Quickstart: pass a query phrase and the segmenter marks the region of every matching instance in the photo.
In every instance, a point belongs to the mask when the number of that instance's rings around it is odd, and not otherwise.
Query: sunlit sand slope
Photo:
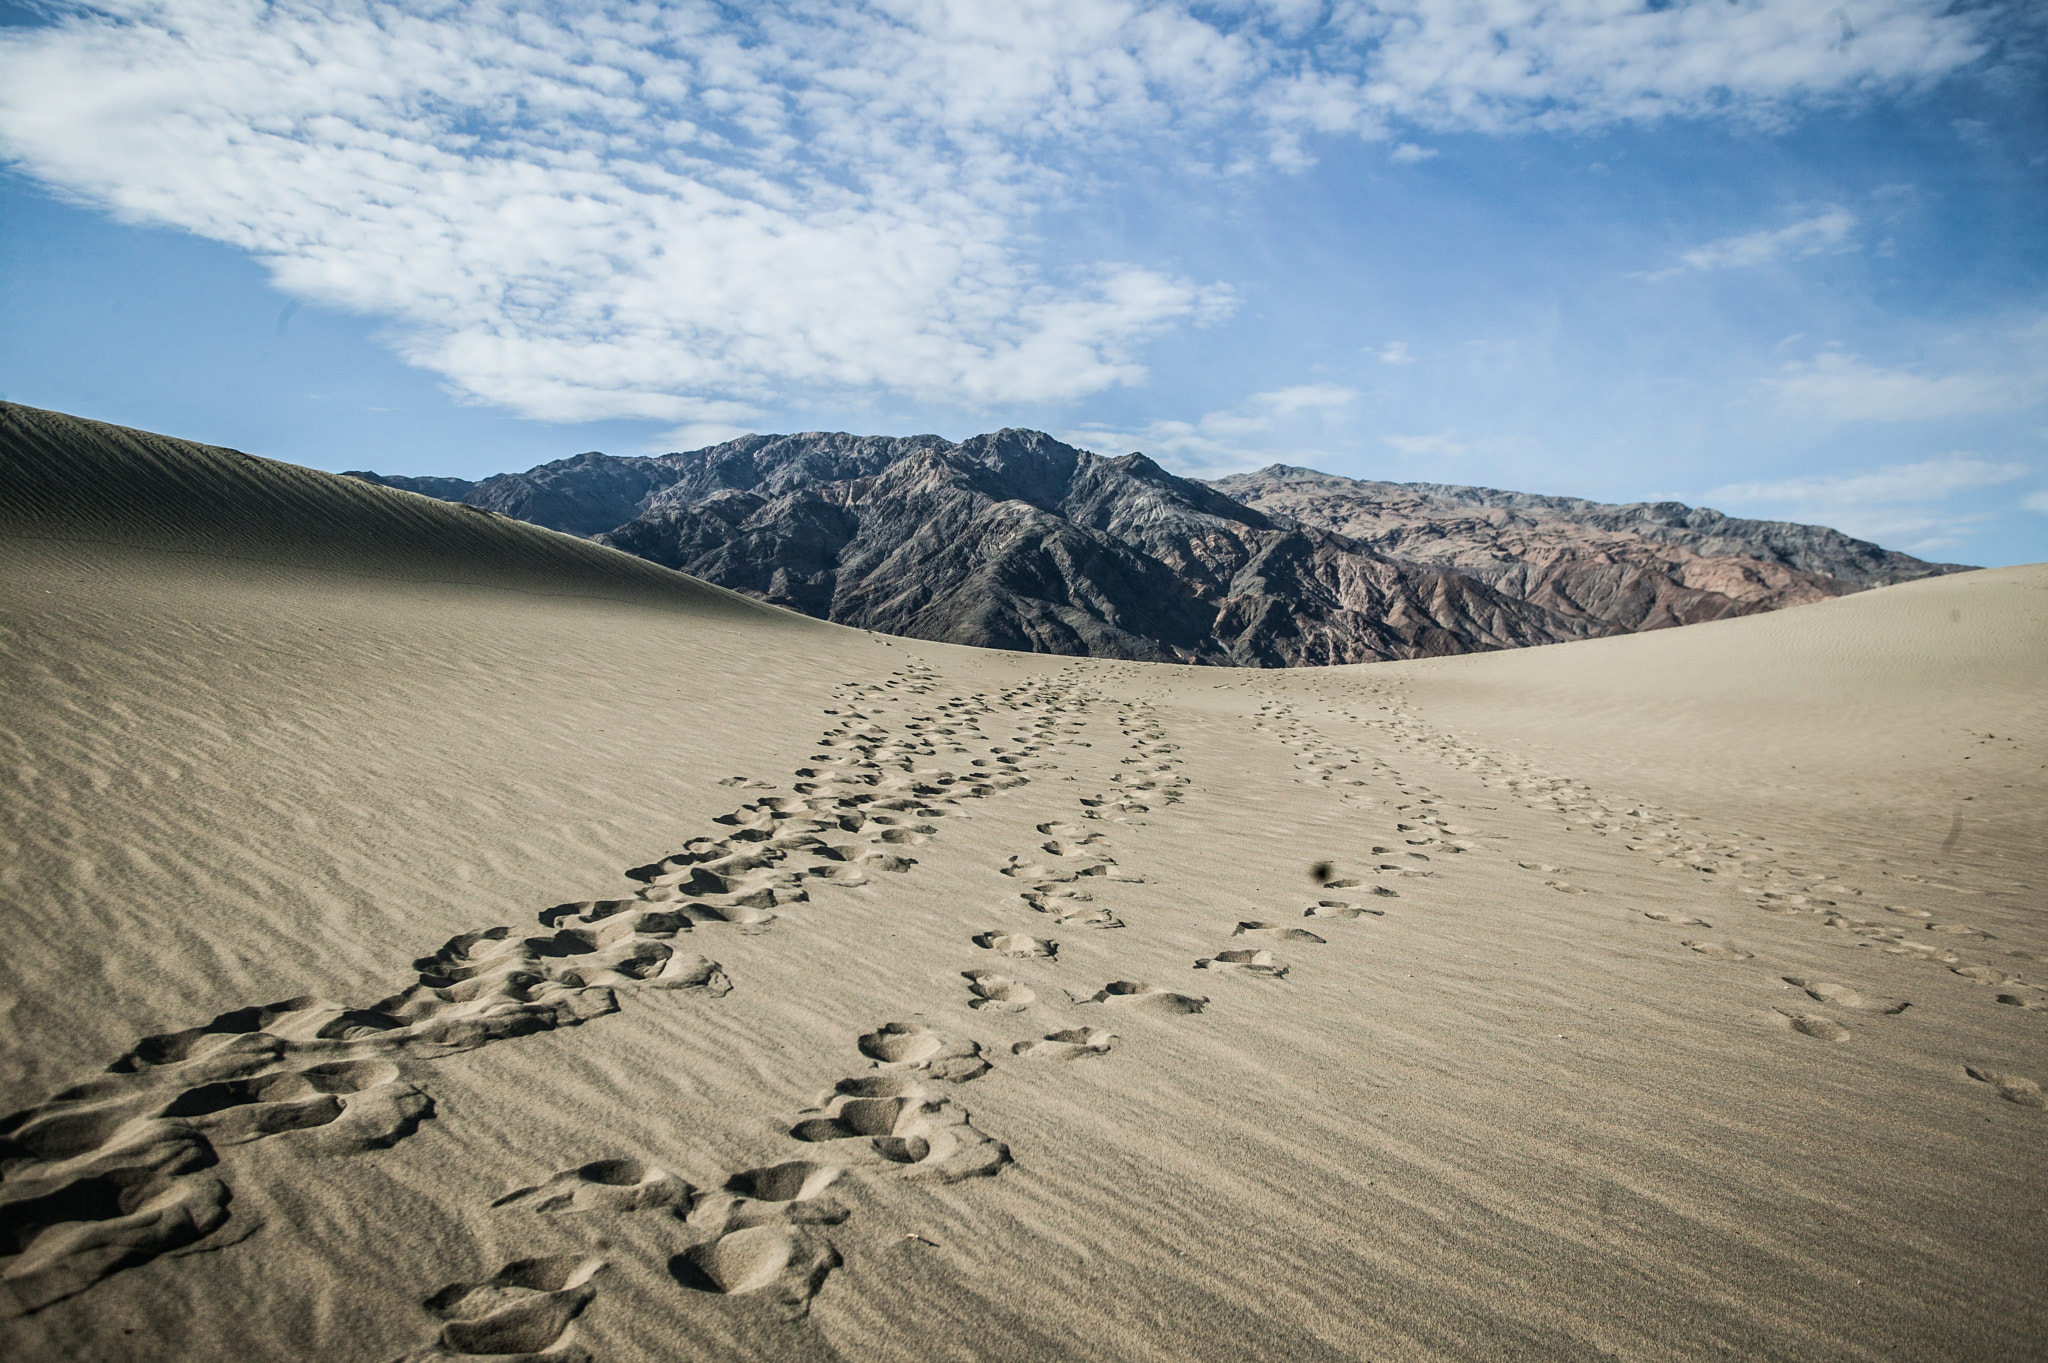
[[[1798,610],[1643,637],[1492,655],[1449,668],[1426,662],[1405,670],[1411,694],[1435,719],[1531,752],[1552,751],[1580,767],[1692,799],[1723,797],[1730,817],[1808,824],[1882,854],[1891,849],[1979,871],[2017,857],[2007,870],[2024,877],[2048,835],[2048,758],[2039,745],[2048,710],[2048,566],[2034,565],[1924,580]]]
[[[1979,574],[1680,632],[1445,662],[1281,673],[1076,662],[886,640],[774,612],[576,540],[320,474],[21,409],[0,409],[5,571],[6,1119],[0,1162],[0,1349],[30,1359],[729,1359],[1984,1358],[2034,1355],[2044,1327],[2044,1026],[2041,840],[2021,845],[2042,752],[2039,575]]]

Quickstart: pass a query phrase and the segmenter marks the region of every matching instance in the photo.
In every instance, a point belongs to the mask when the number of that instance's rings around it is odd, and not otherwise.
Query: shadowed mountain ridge
[[[1741,520],[1671,502],[1623,506],[1451,485],[1369,483],[1281,465],[1208,483],[1176,476],[1142,454],[1102,457],[1034,431],[1008,429],[955,443],[934,435],[874,438],[824,432],[747,436],[693,452],[622,458],[592,452],[479,482],[352,474],[562,529],[802,613],[883,632],[987,647],[1148,660],[1271,666],[1356,662],[1485,651],[1657,628],[1768,610],[1949,570],[1823,528]]]

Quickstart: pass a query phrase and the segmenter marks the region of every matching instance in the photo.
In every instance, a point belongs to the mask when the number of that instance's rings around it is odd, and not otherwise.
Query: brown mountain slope
[[[902,442],[877,472],[872,449],[847,448],[844,436],[754,437],[690,455],[664,457],[676,481],[640,514],[599,541],[790,608],[891,634],[989,647],[1146,660],[1286,666],[1437,656],[1559,641],[1607,632],[1599,623],[1514,598],[1466,576],[1396,561],[1328,531],[1271,518],[1135,454],[1112,459],[1075,449],[1038,432],[1008,430],[954,444],[926,437]]]
[[[353,475],[499,512],[599,541],[783,607],[884,633],[1025,651],[1266,666],[1343,663],[1486,651],[1685,624],[1817,601],[1870,586],[1950,571],[1820,527],[1740,520],[1670,502],[1619,506],[1479,488],[1363,482],[1281,465],[1208,484],[1174,476],[1140,454],[1107,459],[1032,431],[1008,430],[955,443],[934,435],[874,438],[827,432],[746,436],[698,451],[626,459],[592,453],[481,481]]]
[[[1479,488],[1357,480],[1281,465],[1217,480],[1211,486],[1258,510],[1343,534],[1387,556],[1469,576],[1505,593],[1563,615],[1635,631],[1748,614],[1827,599],[1874,586],[1967,569],[1961,565],[1927,563],[1821,527],[1741,520],[1675,503],[1613,505]]]

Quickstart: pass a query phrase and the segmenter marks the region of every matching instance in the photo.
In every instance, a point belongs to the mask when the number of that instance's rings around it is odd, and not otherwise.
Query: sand
[[[6,959],[0,1352],[23,1359],[1296,1359],[2041,1357],[2048,1314],[2047,1075],[2048,568],[1975,572],[1682,631],[1424,663],[1266,673],[1080,661],[885,639],[796,617],[538,528],[291,467],[6,406],[0,413]]]

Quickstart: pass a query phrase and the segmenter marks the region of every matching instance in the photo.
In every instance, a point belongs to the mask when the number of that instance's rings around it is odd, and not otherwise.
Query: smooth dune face
[[[1873,860],[1894,859],[1948,875],[1982,874],[2037,884],[2048,833],[2048,684],[2048,567],[2032,565],[1901,584],[1826,605],[1646,636],[1403,667],[1406,694],[1432,722],[1658,800],[1683,801],[1689,811],[1765,838],[1783,828]]]
[[[1755,618],[1622,639],[1426,663],[1276,673],[1099,663],[886,640],[772,611],[576,540],[325,475],[13,408],[1,409],[7,980],[0,1236],[0,1349],[21,1358],[942,1358],[2023,1358],[2041,1338],[2048,938],[2040,917],[2048,573],[1968,573]]]

